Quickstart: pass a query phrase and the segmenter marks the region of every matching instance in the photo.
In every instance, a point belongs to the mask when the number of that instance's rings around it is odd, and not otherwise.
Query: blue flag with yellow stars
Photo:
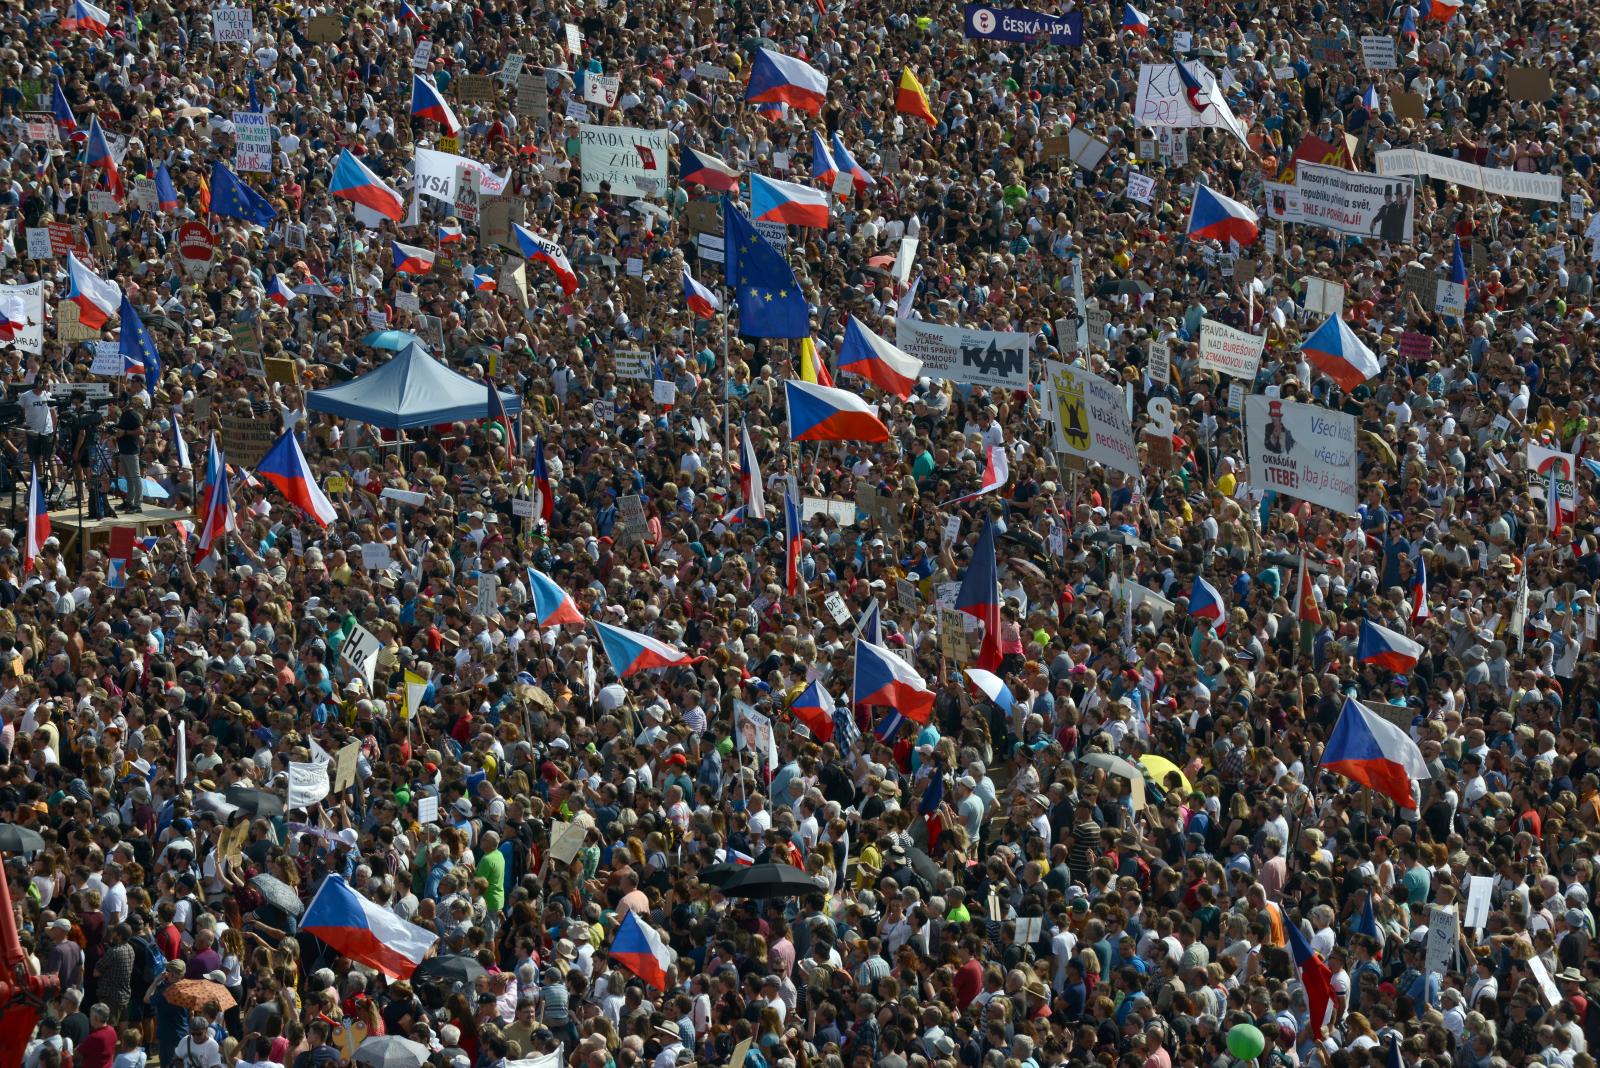
[[[153,397],[160,381],[162,368],[161,361],[151,336],[131,302],[124,296],[119,310],[120,324],[120,354],[126,359],[142,365],[147,389]]]
[[[744,336],[763,338],[804,338],[810,335],[809,310],[804,296],[788,263],[754,227],[747,217],[724,198],[723,205],[726,278],[739,304],[739,333]]]
[[[236,175],[219,161],[214,164],[210,182],[210,211],[218,216],[234,218],[266,227],[270,225],[277,213],[266,198],[248,186]]]

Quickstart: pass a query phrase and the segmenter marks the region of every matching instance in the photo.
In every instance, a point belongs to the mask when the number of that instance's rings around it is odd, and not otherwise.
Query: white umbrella
[[[385,1035],[370,1037],[363,1041],[353,1057],[356,1063],[368,1065],[372,1068],[420,1068],[429,1058],[430,1050],[422,1044],[399,1036]]]

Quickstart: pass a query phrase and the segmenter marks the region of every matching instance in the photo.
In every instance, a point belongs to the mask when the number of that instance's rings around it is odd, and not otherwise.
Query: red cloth
[[[983,967],[975,957],[970,959],[958,969],[954,979],[954,990],[956,995],[958,1010],[963,1011],[981,993],[983,978]]]
[[[110,1068],[115,1057],[117,1038],[115,1029],[107,1025],[90,1032],[78,1048],[77,1053],[77,1063],[80,1068]]]

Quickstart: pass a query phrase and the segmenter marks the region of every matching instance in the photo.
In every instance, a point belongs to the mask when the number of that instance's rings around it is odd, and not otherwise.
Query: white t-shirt
[[[55,428],[54,413],[48,402],[52,397],[47,387],[41,392],[36,386],[18,396],[18,402],[22,408],[25,430],[31,434],[52,434]]]

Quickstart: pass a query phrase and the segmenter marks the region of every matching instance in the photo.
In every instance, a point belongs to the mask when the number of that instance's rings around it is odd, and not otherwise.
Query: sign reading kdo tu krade
[[[1023,8],[995,7],[983,4],[970,3],[965,5],[965,37],[1014,42],[1037,42],[1047,36],[1050,44],[1061,46],[1080,46],[1083,42],[1083,16],[1081,11],[1074,11],[1061,15],[1048,14]]]

